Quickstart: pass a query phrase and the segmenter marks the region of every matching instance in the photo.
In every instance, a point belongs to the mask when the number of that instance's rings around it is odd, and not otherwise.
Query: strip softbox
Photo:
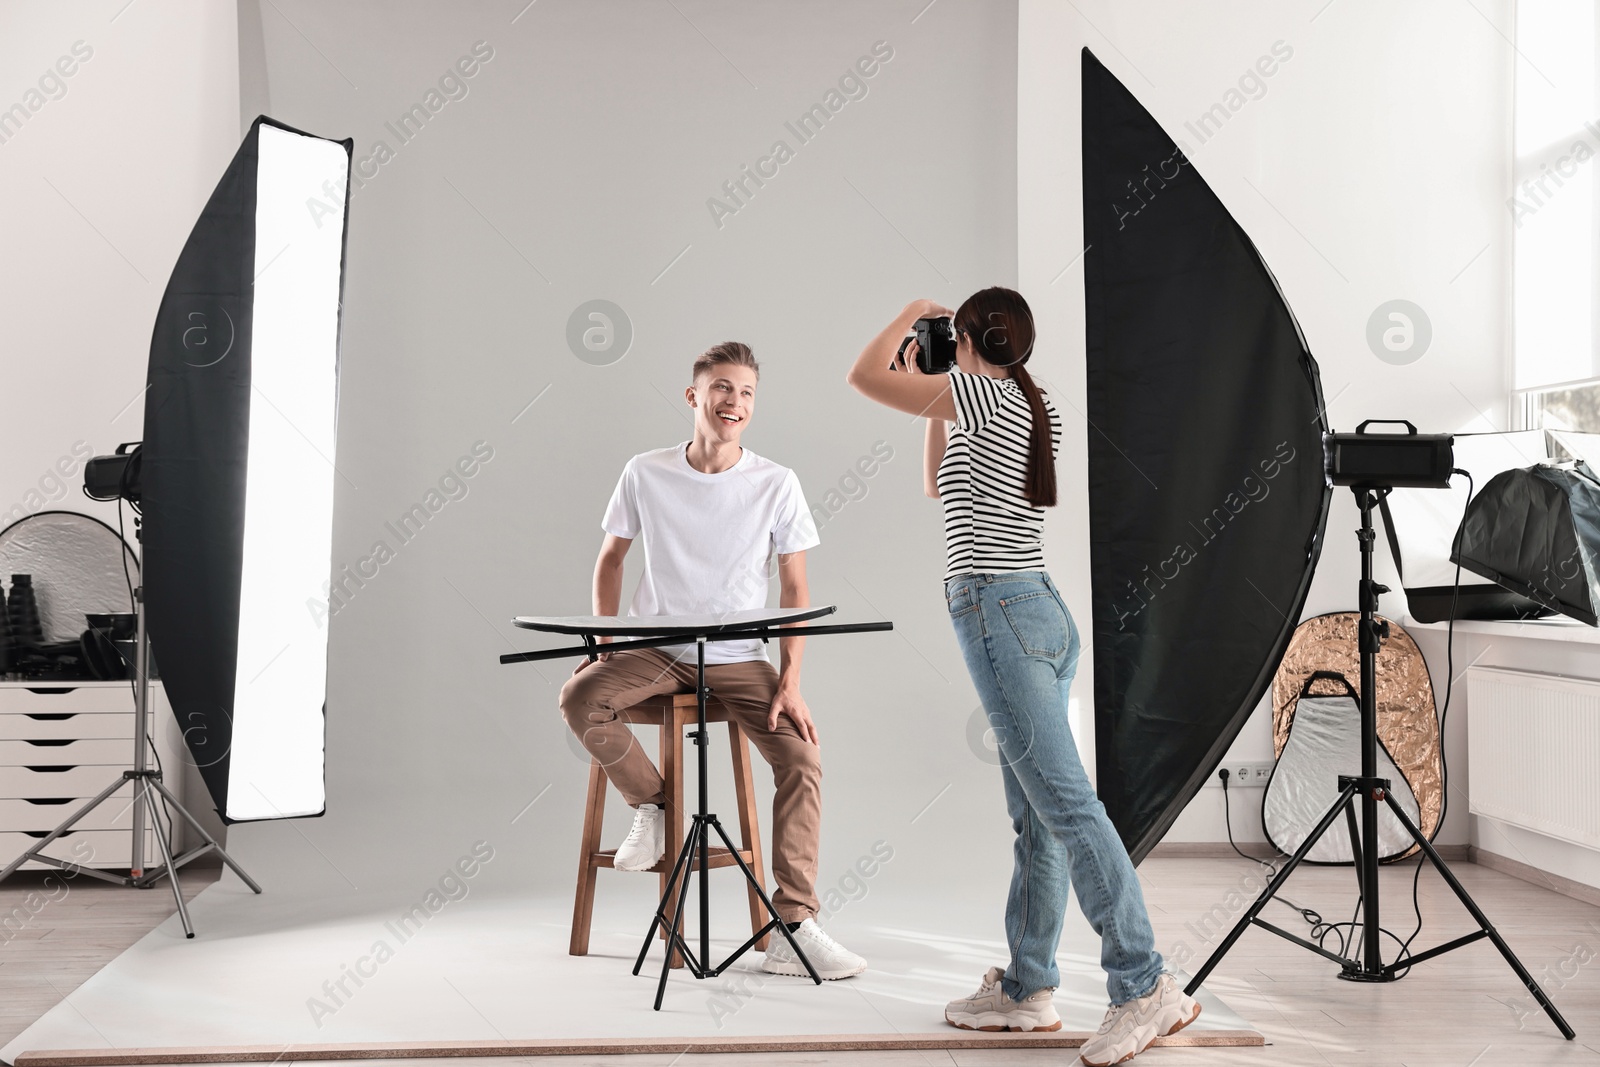
[[[150,351],[143,452],[144,569],[147,622],[169,703],[221,817],[228,822],[321,814],[324,807],[324,715],[328,634],[304,605],[322,592],[330,574],[339,334],[351,142],[317,138],[262,117],[254,122],[182,249],[160,305]]]
[[[1154,846],[1212,772],[1267,688],[1304,603],[1320,547],[1331,491],[1323,473],[1322,434],[1326,429],[1318,372],[1298,325],[1256,248],[1181,151],[1128,90],[1086,48],[1081,55],[1089,483],[1098,793],[1136,863]]]

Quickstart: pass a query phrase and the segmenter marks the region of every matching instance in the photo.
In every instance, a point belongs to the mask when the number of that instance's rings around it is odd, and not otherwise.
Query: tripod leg
[[[668,978],[671,972],[672,955],[671,948],[675,944],[682,949],[686,949],[681,935],[682,921],[692,879],[692,867],[687,867],[684,872],[669,932],[667,957],[664,961],[653,1009],[660,1011]],[[685,847],[685,856],[690,854],[697,840],[702,840],[705,830],[704,824],[697,816]],[[696,965],[692,969],[697,978],[701,976],[701,967]],[[690,955],[686,950],[684,955],[689,959]],[[706,876],[702,874],[702,885]]]
[[[152,783],[191,827],[219,856],[228,867],[256,894],[262,893],[262,889],[206,830],[171,792],[158,780],[151,779]]]
[[[1283,884],[1342,811],[1346,810],[1356,790],[1355,784],[1347,786],[1291,858],[1283,866],[1250,908],[1240,919],[1221,944],[1186,986],[1185,993],[1192,996],[1216,966],[1279,890]]]
[[[662,931],[664,938],[668,936],[665,929],[667,921],[664,914],[671,902],[678,879],[683,872],[690,853],[690,841],[686,839],[679,853],[671,873],[666,882],[664,890],[632,973],[638,975],[657,934],[658,929]],[[670,956],[674,946],[669,937],[666,947]]]
[[[1386,796],[1388,804],[1411,837],[1422,849],[1445,881],[1499,951],[1508,964],[1567,1040],[1575,1039],[1575,1032],[1537,982],[1525,968],[1467,891],[1456,878],[1432,844],[1412,821],[1394,797],[1391,791]]]
[[[1361,855],[1361,837],[1354,810],[1353,802],[1346,802],[1344,809],[1347,819],[1348,835],[1351,843],[1353,860],[1358,860]],[[1358,890],[1364,896],[1366,891],[1363,869],[1358,861],[1353,863],[1358,882]]]
[[[716,829],[729,851],[733,855],[749,886],[756,892],[775,923],[775,928],[781,932],[805,967],[816,985],[821,985],[822,981],[811,962],[799,946],[776,910],[770,899],[756,880],[754,874],[733,844],[725,830],[715,816],[711,816],[707,819]],[[737,953],[717,969],[720,970],[737,957]]]
[[[29,860],[77,823],[81,819],[123,785],[128,779],[119,777],[45,837],[35,844],[0,871],[0,881],[3,881]]]
[[[182,893],[177,872],[173,865],[171,849],[161,819],[155,795],[150,788],[151,779],[140,779],[141,798],[151,821],[152,833],[158,845],[186,937],[192,939],[195,935]]]

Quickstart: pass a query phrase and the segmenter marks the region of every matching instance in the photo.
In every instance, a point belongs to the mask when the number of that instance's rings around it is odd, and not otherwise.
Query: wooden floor
[[[123,888],[82,876],[65,881],[58,872],[20,871],[0,884],[0,1045],[9,1042],[91,976],[176,911],[170,887],[165,881],[147,890]],[[181,869],[180,880],[186,901],[217,880],[222,868],[190,866]]]
[[[1579,1064],[1600,1067],[1600,909],[1464,860],[1453,868],[1535,977],[1540,977],[1579,1035],[1575,1042],[1564,1042],[1487,940],[1420,965],[1403,982],[1363,986],[1336,980],[1332,963],[1263,931],[1251,930],[1220,966],[1208,986],[1266,1035],[1269,1046],[1255,1049],[1153,1049],[1136,1060],[1142,1064],[1358,1065],[1363,1067]],[[65,895],[43,875],[23,873],[0,885],[0,949],[0,1042],[8,1041],[174,910],[169,889],[128,890],[79,878]],[[1221,927],[1254,899],[1257,867],[1241,858],[1156,858],[1147,859],[1140,869],[1159,949],[1171,956],[1187,947],[1195,955],[1186,968],[1196,970]],[[829,1057],[808,1054],[589,1057],[582,1062],[631,1067],[733,1067],[829,1063],[964,1067],[1077,1062],[1062,1051],[863,1052]],[[1350,869],[1305,868],[1291,879],[1285,895],[1331,921],[1348,920],[1356,898]],[[1471,931],[1472,921],[1437,875],[1424,871],[1420,895],[1425,928],[1413,946],[1419,949]],[[1413,928],[1410,864],[1384,869],[1384,925],[1404,936]],[[1265,916],[1298,934],[1309,928],[1291,908],[1274,902]],[[217,871],[189,868],[183,874],[187,897],[214,881]],[[504,1067],[506,1059],[450,1062]]]

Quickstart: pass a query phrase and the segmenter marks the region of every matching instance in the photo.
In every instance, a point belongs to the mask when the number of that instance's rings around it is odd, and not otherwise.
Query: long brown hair
[[[1027,499],[1034,507],[1050,507],[1058,503],[1051,421],[1040,391],[1025,366],[1032,353],[1035,338],[1033,318],[1028,305],[1019,292],[1002,287],[990,287],[971,294],[954,315],[954,327],[970,339],[975,352],[989,364],[1008,368],[1027,398],[1032,414],[1032,422],[1025,493]]]

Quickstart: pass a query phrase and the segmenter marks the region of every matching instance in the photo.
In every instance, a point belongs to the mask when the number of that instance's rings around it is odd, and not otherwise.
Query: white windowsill
[[[1454,632],[1490,635],[1503,638],[1510,637],[1583,643],[1600,645],[1600,629],[1565,616],[1554,616],[1547,619],[1520,621],[1457,620]],[[1406,614],[1401,619],[1402,626],[1408,630],[1448,631],[1447,622],[1427,623],[1421,622]]]

